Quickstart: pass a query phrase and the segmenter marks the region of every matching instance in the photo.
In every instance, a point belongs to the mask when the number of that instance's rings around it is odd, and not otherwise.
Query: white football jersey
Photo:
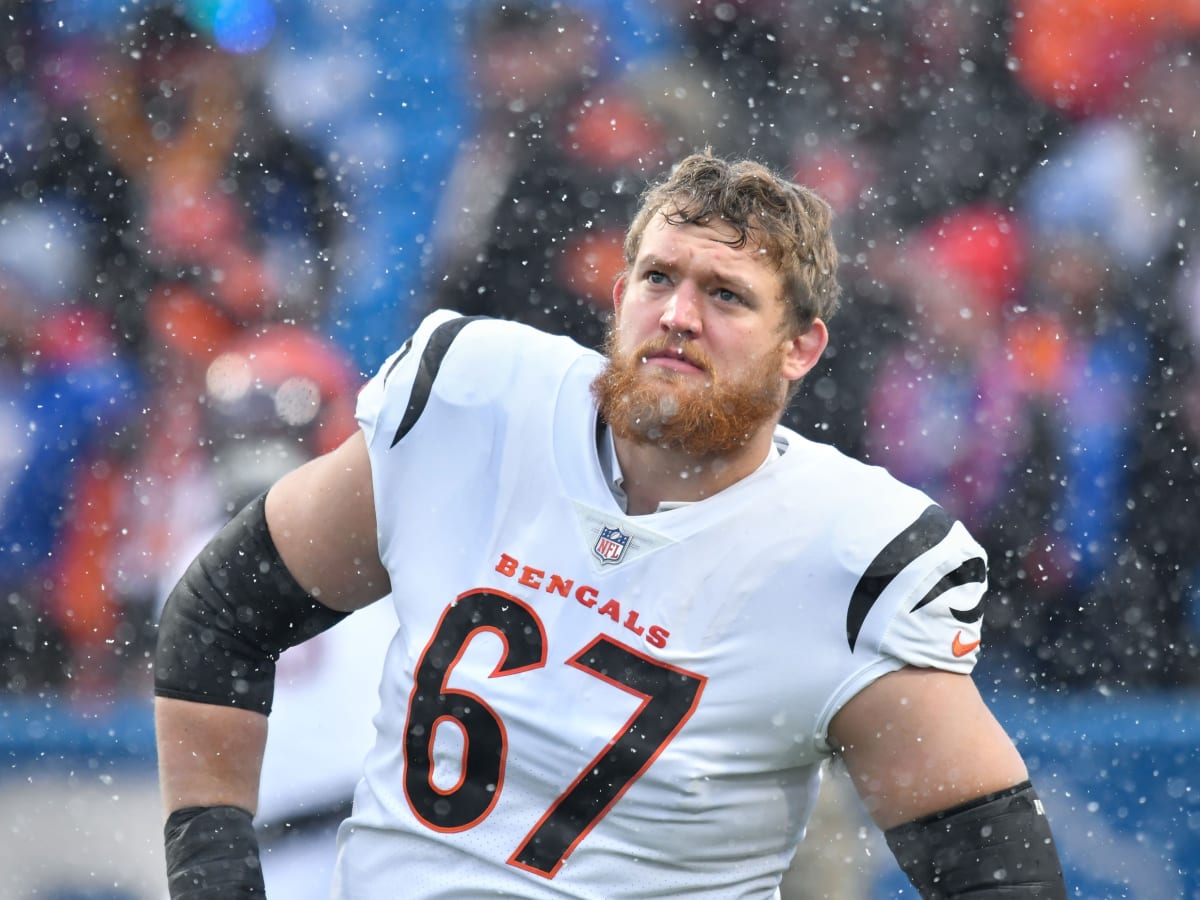
[[[908,664],[969,673],[977,656],[986,570],[983,550],[929,498],[886,474],[780,427],[775,434],[780,457],[711,499],[646,515],[625,515],[601,464],[601,428],[589,387],[603,358],[567,340],[512,323],[440,312],[429,317],[361,392],[357,411],[371,458],[381,557],[390,575],[399,627],[386,659],[376,740],[339,841],[338,895],[345,898],[772,897],[803,831],[815,797],[830,718],[872,680]]]

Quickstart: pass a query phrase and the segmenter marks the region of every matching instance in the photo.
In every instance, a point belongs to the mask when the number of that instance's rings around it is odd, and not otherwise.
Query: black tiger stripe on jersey
[[[853,592],[847,613],[846,630],[849,647],[853,651],[863,624],[872,607],[886,588],[903,569],[946,537],[954,523],[944,509],[932,503],[916,520],[888,543],[875,557],[860,578]]]
[[[418,370],[404,416],[389,447],[393,447],[413,428],[428,402],[434,381],[450,345],[464,327],[471,322],[492,318],[487,316],[457,317],[436,327],[424,349],[418,364]]]
[[[975,606],[967,610],[959,610],[954,608],[950,608],[951,615],[958,621],[964,624],[971,624],[982,618],[983,614],[983,600],[981,599]]]
[[[388,369],[384,376],[384,382],[390,376],[396,367],[408,354],[411,350],[413,343],[412,337],[410,337],[404,343],[396,355],[391,365]]]
[[[915,612],[925,606],[950,589],[969,583],[985,583],[987,573],[985,561],[980,557],[972,557],[962,563],[955,569],[941,578],[919,602],[910,611]],[[982,618],[983,612],[982,600],[976,606],[968,610],[959,610],[951,608],[951,612],[955,619],[965,624],[970,624]]]

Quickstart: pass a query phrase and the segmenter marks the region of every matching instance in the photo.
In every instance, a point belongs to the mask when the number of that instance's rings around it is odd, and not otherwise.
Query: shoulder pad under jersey
[[[440,310],[427,316],[400,349],[391,355],[359,394],[355,413],[370,445],[388,447],[396,446],[414,429],[434,396],[456,406],[482,405],[498,398],[508,401],[519,397],[541,378],[556,378],[564,366],[590,352],[566,338],[551,335],[526,325],[484,316],[466,317],[452,311]]]

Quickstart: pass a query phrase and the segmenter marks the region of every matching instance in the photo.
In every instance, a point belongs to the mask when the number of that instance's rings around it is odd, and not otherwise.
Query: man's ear
[[[623,297],[627,281],[628,270],[621,272],[616,279],[613,286],[613,310],[618,312],[623,301]]]
[[[790,381],[795,381],[801,378],[816,365],[828,343],[828,330],[823,320],[816,318],[805,333],[794,336],[788,343],[781,373],[782,377]]]

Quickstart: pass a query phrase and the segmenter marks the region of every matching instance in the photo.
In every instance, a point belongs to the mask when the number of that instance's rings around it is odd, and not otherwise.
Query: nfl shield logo
[[[600,534],[592,550],[603,563],[618,563],[631,539],[630,535],[626,535],[618,528],[610,528],[602,526]]]

